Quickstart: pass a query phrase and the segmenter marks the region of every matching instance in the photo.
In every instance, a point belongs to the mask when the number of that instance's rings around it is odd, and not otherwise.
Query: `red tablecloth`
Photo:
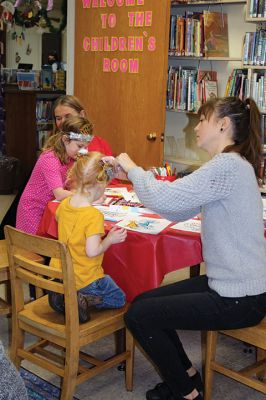
[[[199,234],[174,230],[168,227],[158,235],[146,234],[128,231],[127,238],[125,242],[113,245],[105,252],[103,266],[106,273],[110,275],[125,292],[127,296],[127,301],[132,301],[136,295],[145,291],[159,286],[161,283],[165,274],[172,271],[197,264],[202,262],[201,241]],[[39,227],[38,235],[57,238],[57,223],[55,219],[55,211],[59,204],[58,202],[49,202],[46,208]],[[110,228],[110,223],[106,222],[105,226],[107,230]]]

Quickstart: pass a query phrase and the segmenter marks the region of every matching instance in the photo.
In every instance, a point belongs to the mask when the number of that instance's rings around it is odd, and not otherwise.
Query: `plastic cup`
[[[155,175],[155,178],[158,180],[164,181],[168,181],[172,182],[176,180],[176,176],[175,175],[171,176],[165,176]]]

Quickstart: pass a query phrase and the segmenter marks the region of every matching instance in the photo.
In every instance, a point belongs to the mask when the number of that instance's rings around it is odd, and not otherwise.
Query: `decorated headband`
[[[69,136],[70,140],[74,140],[86,142],[91,142],[93,138],[93,135],[89,134],[78,133],[74,132],[69,132]]]
[[[70,131],[69,134],[70,141],[71,140],[75,140],[80,141],[91,142],[93,138],[92,131],[92,125],[87,123],[78,131],[80,132],[74,132]]]

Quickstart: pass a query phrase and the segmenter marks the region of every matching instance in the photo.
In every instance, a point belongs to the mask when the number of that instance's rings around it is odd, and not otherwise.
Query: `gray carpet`
[[[78,399],[83,400],[87,399],[94,400],[145,400],[145,392],[160,381],[158,374],[150,363],[138,349],[136,349],[134,376],[134,388],[133,392],[127,392],[125,389],[123,373],[114,368],[103,373],[78,386],[75,395]],[[265,395],[218,374],[215,374],[212,400],[266,400],[266,395]],[[250,361],[255,359],[255,353],[245,353],[243,344],[223,336],[219,343],[219,351],[218,356],[230,364],[240,368],[246,366]],[[179,334],[188,353],[190,358],[198,370],[201,370],[201,338],[199,332],[194,332],[184,331]],[[90,353],[95,354],[109,355],[113,344],[113,337],[108,337],[90,348]],[[27,362],[22,362],[24,367],[54,384],[59,386],[59,378],[33,366]],[[0,336],[6,348],[8,347],[8,327],[7,318],[0,316]]]
[[[136,349],[136,355],[134,373],[134,389],[132,393],[125,390],[123,373],[114,368],[78,386],[75,395],[80,400],[86,399],[97,400],[144,400],[146,391],[154,386],[160,379],[153,367],[138,349]],[[266,400],[266,396],[243,385],[215,373],[212,400]],[[228,338],[223,337],[219,342],[219,351],[218,356],[231,365],[241,368],[248,364],[251,360],[255,359],[255,355],[254,348],[252,353],[245,353],[243,344]],[[197,369],[201,370],[201,340],[199,332],[190,332],[186,331],[181,333],[184,346]],[[113,338],[111,337],[103,340],[92,349],[89,352],[106,355],[113,344]],[[56,384],[60,383],[57,378],[53,377],[49,380]]]

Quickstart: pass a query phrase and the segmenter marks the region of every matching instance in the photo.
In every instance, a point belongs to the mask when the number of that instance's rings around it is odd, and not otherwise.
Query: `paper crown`
[[[74,132],[70,131],[69,134],[68,132],[70,140],[74,140],[81,141],[90,142],[93,138],[92,129],[92,125],[90,124],[86,124],[78,131],[80,132]]]

